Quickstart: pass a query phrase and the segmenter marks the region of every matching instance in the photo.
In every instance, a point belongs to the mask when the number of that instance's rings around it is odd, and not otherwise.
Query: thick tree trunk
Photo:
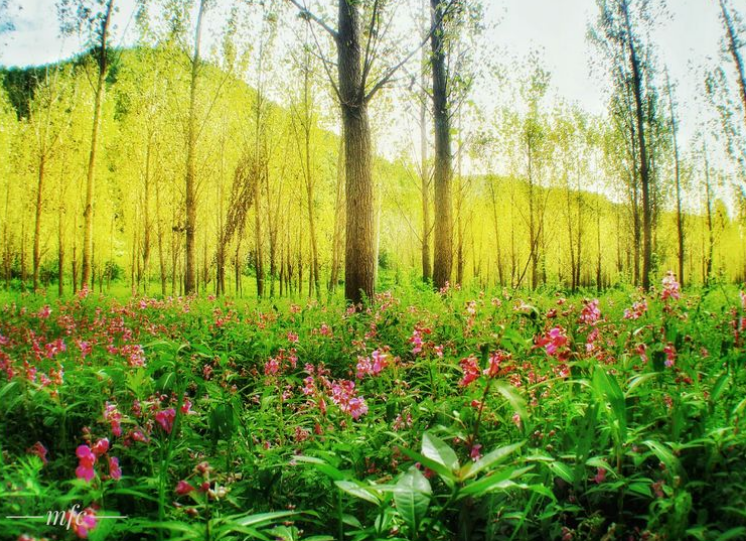
[[[452,198],[451,193],[452,169],[451,139],[445,50],[444,49],[443,4],[441,0],[431,0],[431,18],[436,30],[431,33],[431,62],[433,74],[433,106],[435,137],[434,190],[435,217],[433,282],[435,287],[439,289],[444,287],[451,277],[453,259],[452,246],[453,241],[452,224]]]
[[[356,306],[365,298],[372,298],[375,290],[375,216],[372,171],[371,139],[362,60],[362,38],[359,3],[340,0],[337,42],[339,91],[345,142],[346,204],[345,290],[345,297]]]

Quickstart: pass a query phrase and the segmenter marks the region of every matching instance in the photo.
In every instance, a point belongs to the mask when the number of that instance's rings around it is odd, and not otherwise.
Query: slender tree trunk
[[[674,154],[674,165],[676,196],[676,217],[677,229],[678,251],[678,265],[679,269],[678,278],[680,284],[683,287],[685,283],[684,262],[685,258],[685,242],[683,220],[680,169],[680,162],[678,144],[677,138],[678,124],[676,117],[672,88],[668,72],[666,72],[667,88],[670,110],[670,117],[672,132],[672,139]]]
[[[650,280],[652,249],[652,221],[649,166],[646,140],[645,135],[645,122],[644,93],[641,68],[634,41],[627,0],[623,0],[623,8],[628,39],[629,59],[632,70],[632,80],[634,97],[640,161],[639,167],[642,192],[643,218],[643,258],[642,285],[644,290],[648,291],[650,287]]]
[[[58,206],[58,296],[61,297],[64,295],[64,265],[65,257],[64,234],[64,205],[60,203]]]
[[[197,202],[196,195],[196,158],[198,130],[196,116],[197,90],[201,65],[200,54],[202,25],[205,8],[205,0],[200,0],[198,10],[193,54],[191,61],[190,93],[189,104],[187,136],[186,175],[186,258],[184,290],[187,295],[195,293],[195,274]]]
[[[33,288],[35,292],[39,286],[40,256],[41,223],[43,208],[43,196],[44,182],[46,161],[46,157],[43,152],[39,161],[38,171],[36,200],[34,233],[33,248]]]
[[[105,90],[105,83],[108,70],[108,33],[115,0],[108,0],[104,17],[101,26],[101,41],[98,48],[98,76],[94,101],[93,124],[86,182],[86,194],[84,214],[84,237],[81,274],[81,286],[90,285],[92,278],[93,243],[93,213],[95,178],[95,170],[99,132],[101,121],[101,113]]]
[[[337,178],[336,195],[334,217],[334,229],[332,245],[332,262],[329,286],[330,294],[334,291],[339,282],[339,274],[341,265],[342,247],[345,226],[344,213],[344,195],[345,175],[344,166],[345,162],[344,157],[344,139],[340,137],[337,165]]]
[[[745,114],[746,116],[746,70],[744,66],[744,62],[740,52],[742,45],[735,29],[732,15],[727,8],[725,0],[719,0],[720,4],[723,21],[726,29],[727,37],[727,48],[733,59],[736,69],[738,78],[738,82]]]
[[[451,131],[448,98],[446,63],[446,55],[444,44],[443,12],[445,8],[441,0],[431,0],[431,20],[436,29],[431,34],[431,62],[433,74],[433,90],[432,94],[435,136],[434,191],[435,214],[433,279],[435,287],[439,289],[444,287],[451,277],[453,255],[452,250],[452,198],[451,194],[452,174]]]
[[[708,240],[706,258],[706,265],[704,281],[708,285],[712,277],[714,253],[714,229],[712,211],[712,192],[710,176],[709,162],[706,148],[704,149],[705,171],[705,185],[706,207],[706,213]]]

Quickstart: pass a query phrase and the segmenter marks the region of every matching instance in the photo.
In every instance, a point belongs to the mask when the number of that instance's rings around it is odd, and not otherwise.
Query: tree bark
[[[345,0],[339,0],[337,45],[339,90],[345,141],[346,203],[345,291],[346,298],[356,306],[366,298],[372,298],[375,290],[375,216],[372,171],[371,140],[361,45],[362,40],[360,7],[358,3]]]
[[[451,277],[453,259],[452,246],[453,241],[452,224],[452,198],[451,194],[452,170],[451,138],[446,66],[446,59],[444,47],[444,38],[443,5],[441,0],[431,0],[431,18],[434,30],[431,34],[431,62],[433,74],[433,109],[435,134],[434,181],[435,224],[434,235],[434,257],[433,278],[434,286],[439,289],[444,287]]]

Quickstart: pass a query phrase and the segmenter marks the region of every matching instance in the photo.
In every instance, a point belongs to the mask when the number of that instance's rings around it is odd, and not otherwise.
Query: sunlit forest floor
[[[746,295],[730,285],[682,291],[670,274],[647,295],[629,286],[604,293],[578,292],[451,289],[438,293],[419,285],[398,286],[378,295],[361,314],[347,309],[341,299],[130,298],[123,286],[109,296],[85,290],[63,299],[8,292],[0,298],[0,537],[15,540],[88,538],[94,540],[177,539],[363,540],[368,539],[746,539],[745,331]]]

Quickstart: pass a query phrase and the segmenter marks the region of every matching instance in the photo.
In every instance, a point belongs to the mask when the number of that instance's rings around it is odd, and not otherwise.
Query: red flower
[[[195,490],[195,488],[185,480],[180,480],[177,484],[175,491],[178,495],[185,495]]]

